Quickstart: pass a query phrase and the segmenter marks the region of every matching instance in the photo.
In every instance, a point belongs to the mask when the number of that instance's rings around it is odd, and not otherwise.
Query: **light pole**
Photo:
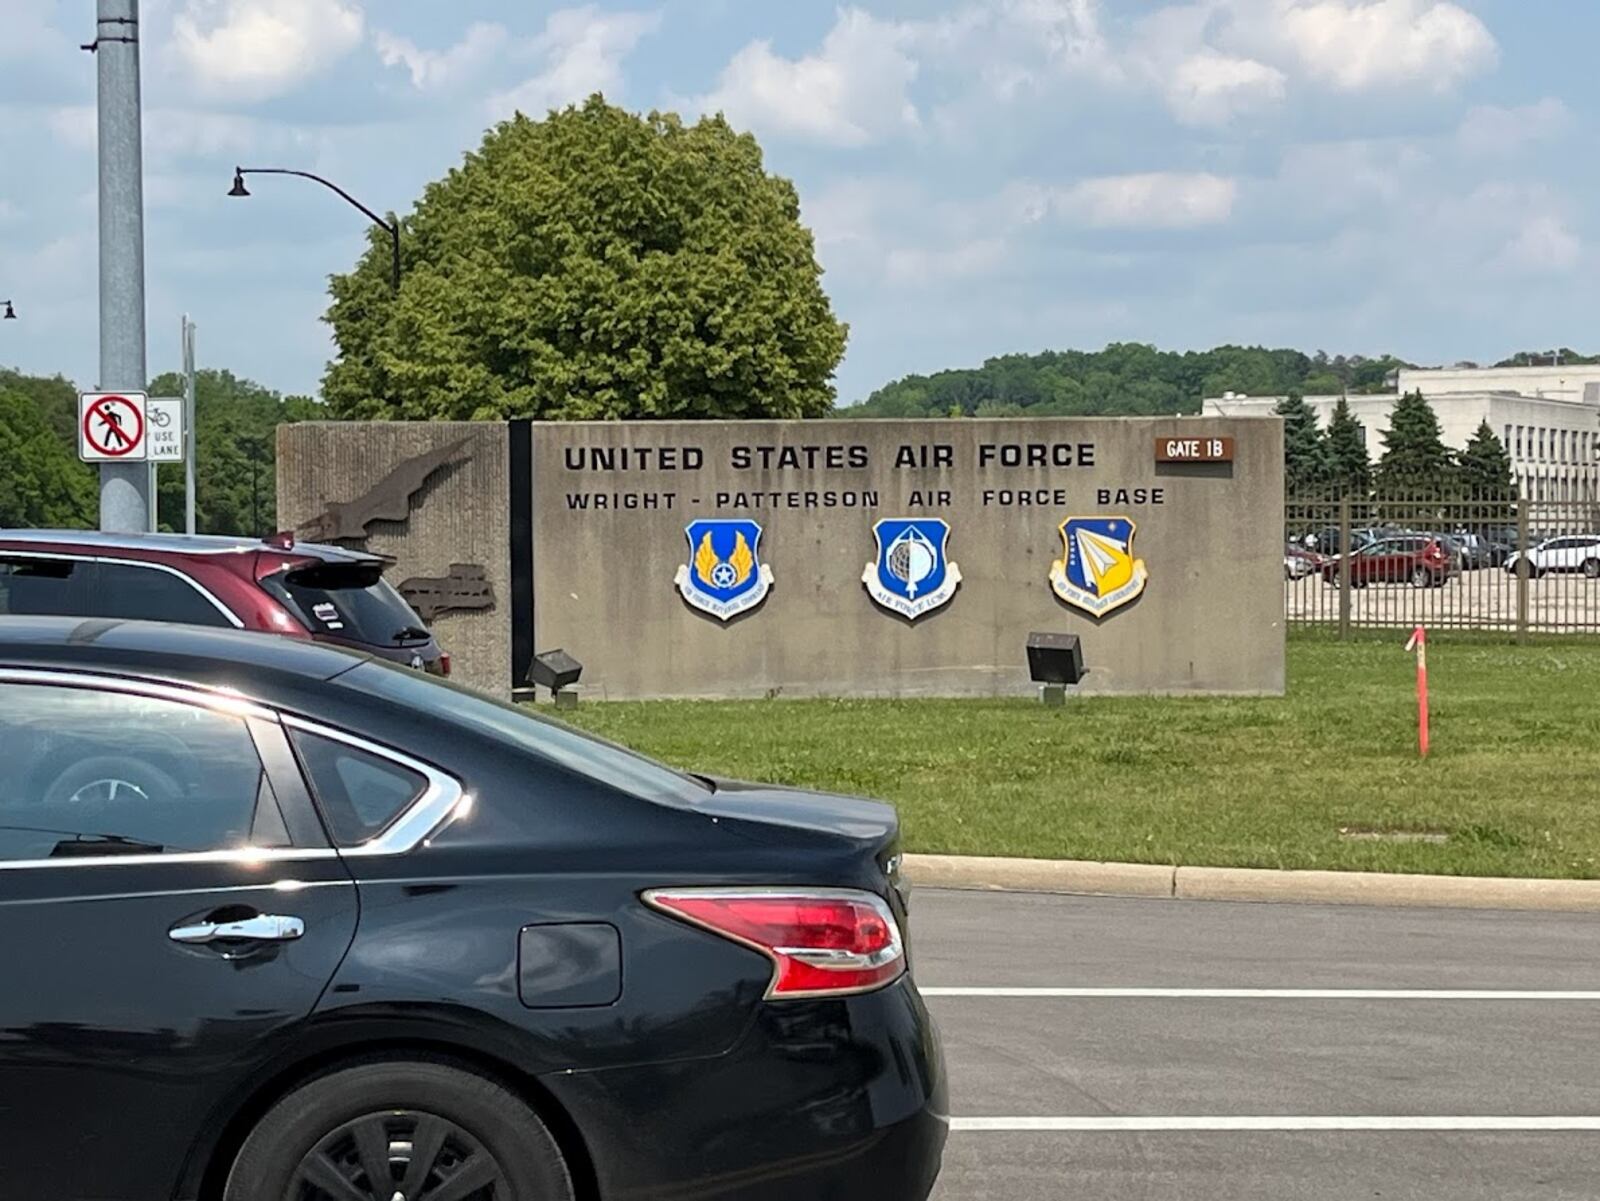
[[[252,195],[245,186],[244,175],[253,174],[290,175],[313,181],[333,191],[366,216],[372,223],[385,231],[392,240],[392,287],[398,293],[401,276],[401,260],[400,231],[397,219],[389,220],[381,217],[337,185],[322,177],[305,171],[276,168],[246,168],[236,167],[233,185],[228,193],[229,197],[248,197]]]

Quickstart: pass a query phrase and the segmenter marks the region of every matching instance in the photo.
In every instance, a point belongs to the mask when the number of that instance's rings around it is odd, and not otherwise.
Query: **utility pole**
[[[97,0],[96,56],[98,77],[100,390],[143,391],[147,380],[138,0]],[[103,531],[138,532],[148,529],[153,515],[152,473],[147,462],[100,464],[100,523]]]
[[[196,534],[196,462],[197,440],[195,425],[196,417],[195,327],[186,314],[182,318],[182,359],[184,378],[183,435],[184,445],[185,497],[185,532],[190,535]]]

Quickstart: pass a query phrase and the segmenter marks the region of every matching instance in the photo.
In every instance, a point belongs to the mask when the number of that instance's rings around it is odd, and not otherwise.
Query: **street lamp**
[[[392,286],[397,293],[400,287],[401,265],[400,230],[397,219],[392,221],[381,217],[337,185],[326,179],[308,172],[290,169],[264,168],[247,169],[236,166],[233,184],[227,195],[231,197],[248,197],[252,195],[245,186],[244,175],[252,174],[291,175],[311,180],[333,191],[369,218],[371,222],[386,232],[392,240]]]
[[[6,300],[4,303],[4,310],[3,315],[0,319],[9,320],[16,320],[17,316],[14,310],[12,301]]]

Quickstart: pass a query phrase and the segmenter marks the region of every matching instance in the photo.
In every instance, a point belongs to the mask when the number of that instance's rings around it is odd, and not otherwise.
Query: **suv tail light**
[[[450,677],[452,668],[452,661],[449,652],[441,651],[439,658],[440,674],[445,677]]]
[[[766,996],[770,999],[852,994],[874,990],[895,981],[905,970],[904,943],[893,913],[882,898],[864,891],[824,889],[663,889],[646,892],[643,899],[654,908],[763,953],[775,964]]]

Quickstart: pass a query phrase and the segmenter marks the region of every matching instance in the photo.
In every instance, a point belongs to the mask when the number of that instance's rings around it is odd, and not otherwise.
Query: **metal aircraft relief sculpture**
[[[454,461],[467,440],[461,440],[402,461],[365,493],[351,501],[328,501],[320,514],[299,526],[295,534],[303,540],[317,542],[365,541],[369,535],[368,526],[377,521],[405,521],[410,517],[413,499],[436,473]]]
[[[443,577],[412,577],[399,584],[400,593],[424,621],[429,623],[444,613],[489,610],[495,606],[495,597],[492,584],[487,577],[486,569],[480,565],[455,563],[450,565],[449,574]]]

